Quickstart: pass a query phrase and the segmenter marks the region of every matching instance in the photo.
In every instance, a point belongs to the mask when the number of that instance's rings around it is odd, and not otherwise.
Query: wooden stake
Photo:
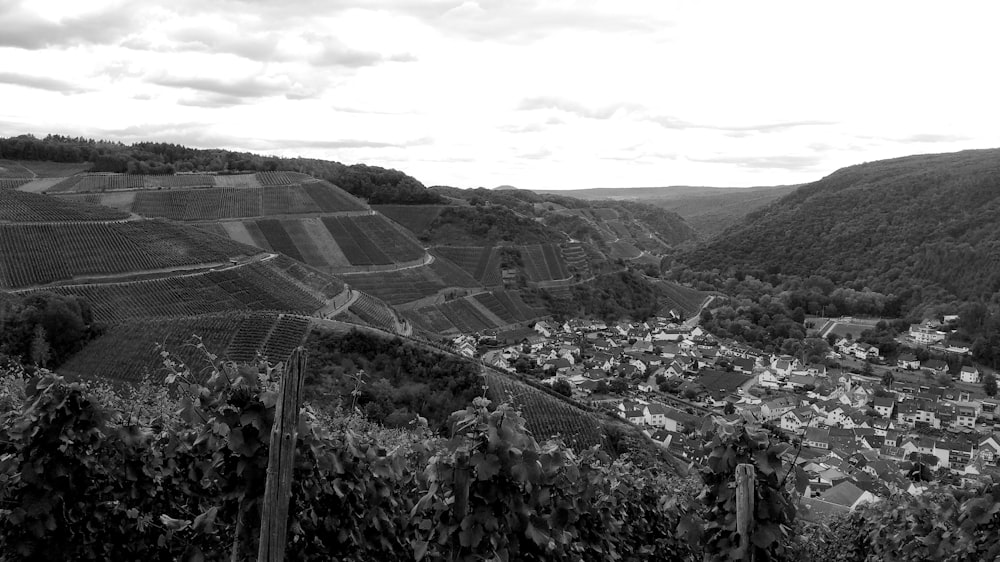
[[[301,396],[302,384],[306,360],[304,350],[300,347],[293,351],[286,364],[285,372],[279,384],[279,397],[276,408],[275,421],[271,434],[266,484],[261,521],[258,562],[282,562],[285,554],[289,507]]]
[[[753,464],[739,464],[736,468],[736,499],[737,531],[740,537],[740,550],[743,554],[743,560],[751,560],[750,550],[752,546],[750,539],[753,531],[755,488],[755,468]]]

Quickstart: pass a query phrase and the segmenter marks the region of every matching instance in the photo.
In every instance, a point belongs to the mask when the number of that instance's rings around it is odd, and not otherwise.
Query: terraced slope
[[[466,288],[475,287],[479,284],[464,272],[452,265],[440,260],[436,260],[427,265],[389,271],[350,273],[340,274],[340,278],[352,287],[368,293],[392,305],[406,304],[425,297],[432,296],[453,287]]]
[[[314,180],[307,183],[284,185],[267,185],[255,187],[230,183],[225,186],[203,188],[145,189],[142,183],[122,188],[133,191],[103,191],[96,193],[81,193],[61,194],[60,197],[73,201],[83,200],[139,214],[143,216],[186,221],[200,221],[317,213],[364,212],[368,210],[364,203],[331,184]],[[48,193],[59,193],[60,184],[49,190]],[[186,176],[158,176],[158,178],[178,178]]]
[[[12,190],[3,190],[0,184],[0,223],[13,222],[69,222],[92,221],[117,221],[129,219],[130,213],[95,205],[83,201],[72,203],[55,198],[37,194]]]
[[[506,327],[547,315],[546,311],[533,308],[524,303],[517,291],[491,291],[403,311],[403,315],[411,321],[415,327],[430,333],[446,335],[461,333],[471,333]]]
[[[157,379],[162,379],[167,373],[160,353],[161,349],[170,352],[173,358],[189,366],[195,376],[204,376],[210,370],[206,352],[215,354],[222,360],[230,359],[245,361],[253,358],[258,351],[266,354],[269,359],[280,361],[287,357],[294,348],[302,344],[310,325],[308,318],[269,312],[242,312],[238,313],[210,314],[193,317],[158,319],[138,319],[117,325],[73,357],[58,371],[62,374],[84,378],[102,378],[117,382],[136,383],[147,373]],[[197,348],[198,343],[204,346],[204,350]]]
[[[0,224],[0,288],[20,288],[84,278],[119,276],[144,272],[227,264],[233,259],[242,259],[261,253],[258,249],[169,222],[154,220],[114,223]]]
[[[84,297],[92,305],[95,321],[111,326],[134,319],[184,316],[242,310],[282,311],[310,315],[325,307],[327,300],[323,295],[304,287],[281,269],[274,259],[192,274],[178,275],[146,280],[61,286],[43,289],[50,292]]]
[[[569,446],[578,451],[597,445],[602,446],[606,445],[601,421],[594,415],[568,402],[494,371],[487,371],[485,375],[488,386],[487,395],[494,403],[509,402],[522,411],[528,428],[537,439],[560,438]]]

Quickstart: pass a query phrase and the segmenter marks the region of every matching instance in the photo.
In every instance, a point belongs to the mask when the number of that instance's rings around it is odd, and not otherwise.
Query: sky
[[[794,184],[817,180],[843,166],[904,155],[1000,147],[1000,76],[998,70],[1000,2],[893,2],[786,2],[459,0],[149,0],[130,2],[115,0],[0,0],[0,136],[60,134],[130,142],[152,141],[369,164],[399,169],[430,185],[469,187],[508,185],[531,189],[704,185],[724,187]]]

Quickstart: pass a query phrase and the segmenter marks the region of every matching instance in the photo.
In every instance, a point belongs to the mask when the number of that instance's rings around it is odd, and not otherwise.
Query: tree
[[[723,411],[725,415],[729,415],[735,413],[735,408],[732,402],[727,401],[725,404],[724,409]]]
[[[984,391],[988,396],[992,397],[996,396],[998,388],[996,377],[993,373],[987,373],[984,377],[983,381],[983,385]]]
[[[552,384],[552,387],[554,391],[565,396],[570,397],[572,396],[572,388],[571,384],[567,381],[563,379],[559,379]]]
[[[594,389],[594,393],[599,394],[607,394],[609,391],[609,386],[606,380],[599,380]]]
[[[882,376],[882,383],[885,388],[890,389],[894,381],[894,374],[889,370],[885,370]]]
[[[36,324],[31,344],[31,360],[36,366],[45,368],[51,356],[50,349],[45,328],[40,324]]]
[[[862,375],[867,376],[873,376],[873,368],[871,363],[866,359],[862,368]]]
[[[609,389],[612,393],[617,394],[622,394],[628,390],[628,383],[624,379],[618,378],[613,378],[608,384]]]

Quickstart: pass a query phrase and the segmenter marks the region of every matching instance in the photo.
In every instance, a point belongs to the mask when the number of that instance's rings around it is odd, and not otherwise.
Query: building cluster
[[[1000,438],[991,433],[1000,405],[997,400],[974,397],[953,388],[896,383],[887,390],[874,378],[829,368],[823,363],[805,363],[793,356],[770,354],[740,343],[719,341],[701,329],[660,317],[645,322],[609,324],[578,319],[561,324],[543,321],[531,327],[495,334],[497,344],[481,358],[494,367],[515,372],[526,361],[541,368],[543,383],[568,382],[573,398],[612,409],[618,416],[641,427],[649,437],[681,458],[695,459],[702,449],[695,432],[710,414],[768,429],[803,447],[795,459],[796,484],[816,513],[843,511],[897,492],[920,493],[922,485],[912,474],[924,470],[971,479],[982,473],[1000,471]],[[881,359],[877,346],[842,339],[834,346],[840,353],[862,360]],[[920,361],[905,352],[897,362],[900,369],[923,369],[933,374],[947,372],[947,364],[937,360]],[[476,338],[457,338],[454,344],[463,354],[476,355]],[[958,376],[965,382],[980,382],[981,373],[974,367],[964,367]]]

